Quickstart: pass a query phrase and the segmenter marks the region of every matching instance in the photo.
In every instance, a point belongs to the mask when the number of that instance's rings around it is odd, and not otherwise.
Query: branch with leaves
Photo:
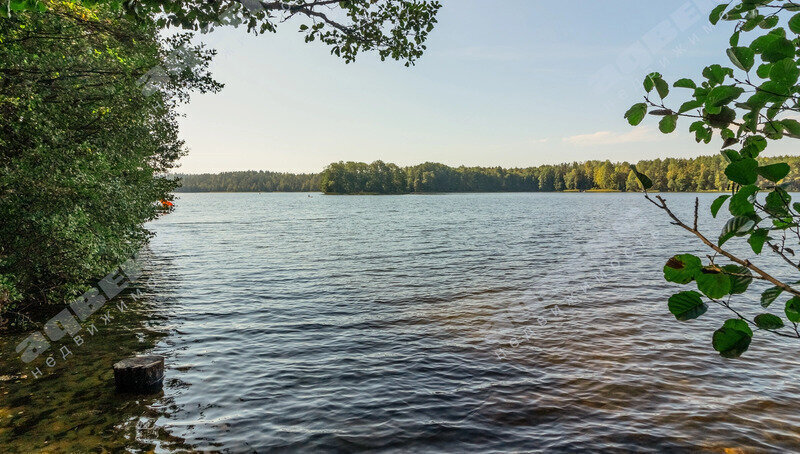
[[[800,338],[800,289],[793,287],[800,282],[788,282],[756,265],[749,259],[732,254],[722,246],[734,238],[745,238],[755,256],[771,251],[796,273],[800,268],[790,244],[800,241],[800,203],[794,203],[783,182],[791,169],[785,162],[765,164],[757,159],[771,141],[800,138],[800,122],[790,116],[800,112],[800,61],[800,3],[782,0],[741,1],[721,3],[711,11],[710,22],[715,25],[721,21],[730,21],[735,25],[726,53],[733,67],[712,64],[702,71],[703,80],[681,79],[672,84],[673,88],[689,90],[689,97],[676,107],[667,107],[671,87],[658,72],[644,78],[645,100],[631,107],[624,115],[631,125],[639,125],[648,114],[660,117],[659,128],[665,134],[675,132],[680,118],[692,119],[689,129],[698,143],[710,143],[717,132],[722,140],[721,152],[727,161],[725,174],[731,182],[731,193],[718,197],[710,206],[711,213],[715,218],[727,203],[729,218],[715,242],[698,230],[698,199],[692,226],[684,222],[669,208],[662,196],[651,197],[647,192],[653,185],[652,180],[631,166],[645,191],[646,199],[665,212],[675,225],[691,233],[714,252],[705,266],[700,258],[691,254],[678,254],[669,259],[663,269],[666,281],[684,285],[694,282],[699,291],[682,291],[669,298],[668,309],[680,322],[695,319],[706,313],[708,306],[703,297],[734,314],[713,335],[712,346],[724,357],[736,358],[748,349],[754,334],[752,328],[784,337]],[[764,311],[784,293],[790,296],[781,315],[763,312],[750,319],[731,302],[733,297],[745,294],[754,279],[772,283],[772,287],[760,294],[760,311]],[[716,264],[717,256],[729,260],[731,264]]]
[[[438,1],[422,0],[284,0],[276,1],[254,0],[189,0],[78,0],[66,1],[44,0],[0,0],[0,17],[8,17],[23,11],[47,12],[56,4],[70,4],[92,8],[102,4],[121,15],[135,19],[152,18],[161,28],[174,27],[197,31],[207,31],[224,26],[241,26],[254,33],[275,32],[279,24],[296,17],[306,19],[299,26],[299,31],[305,34],[305,42],[320,41],[329,46],[331,54],[341,57],[348,63],[354,61],[360,52],[376,51],[382,60],[389,58],[404,62],[407,67],[413,65],[426,49],[425,41],[437,22],[436,17],[441,5]]]

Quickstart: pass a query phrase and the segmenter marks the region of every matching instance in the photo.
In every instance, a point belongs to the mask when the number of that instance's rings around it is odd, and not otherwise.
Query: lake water
[[[149,225],[156,235],[144,252],[143,298],[129,300],[128,309],[97,334],[51,370],[39,361],[45,377],[33,379],[14,357],[16,339],[6,340],[2,350],[4,403],[0,405],[1,451],[119,449],[168,451],[203,450],[230,452],[303,451],[433,451],[464,452],[605,450],[610,451],[786,451],[800,448],[798,343],[757,333],[750,350],[739,360],[722,359],[710,346],[711,333],[729,316],[716,306],[694,323],[679,323],[667,312],[666,299],[681,287],[663,282],[660,269],[672,253],[708,253],[638,194],[466,194],[410,196],[344,196],[256,194],[181,194],[175,212]],[[114,395],[110,364],[121,355],[144,351],[168,357],[164,394],[132,401]],[[716,194],[701,194],[701,226],[715,238],[722,221],[704,214]],[[695,194],[667,194],[673,210],[690,219]],[[737,303],[751,316],[760,312],[754,292]],[[766,256],[758,264],[778,264]]]

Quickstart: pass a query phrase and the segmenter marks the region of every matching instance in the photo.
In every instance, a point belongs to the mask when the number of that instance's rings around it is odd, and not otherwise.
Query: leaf
[[[797,66],[797,62],[791,57],[789,57],[772,64],[769,75],[769,78],[773,81],[787,88],[794,86],[797,83],[800,76],[800,70]]]
[[[722,15],[729,5],[727,4],[720,4],[713,9],[710,14],[709,19],[712,25],[716,25],[719,21]]]
[[[719,85],[724,82],[727,75],[733,77],[733,70],[730,68],[725,68],[718,64],[714,64],[707,67],[703,70],[703,76],[709,80],[709,84],[713,86]]]
[[[700,272],[702,265],[701,260],[697,257],[691,254],[684,254],[674,256],[668,260],[663,269],[665,281],[681,284],[686,284],[690,282],[694,279],[696,273]]]
[[[629,123],[633,126],[639,125],[645,117],[647,110],[647,103],[639,103],[632,106],[625,114],[624,118],[628,119]]]
[[[800,124],[797,120],[791,119],[785,119],[780,121],[781,123],[789,134],[800,137]]]
[[[684,113],[689,111],[703,106],[704,102],[703,101],[695,100],[691,100],[682,104],[680,108],[679,109],[679,113]]]
[[[746,158],[739,161],[730,163],[726,168],[724,173],[730,180],[743,185],[749,185],[754,184],[757,180],[758,172],[757,174],[758,164],[754,158]]]
[[[678,88],[688,88],[693,89],[697,88],[697,87],[696,83],[692,80],[687,78],[683,78],[676,81],[673,85],[673,87]]]
[[[789,20],[789,26],[790,30],[796,34],[800,34],[800,13],[795,15]]]
[[[795,53],[795,48],[794,44],[783,36],[776,34],[775,30],[769,34],[758,37],[750,44],[750,48],[756,53],[761,55],[761,59],[767,63],[774,63],[787,58],[792,58]]]
[[[769,231],[766,229],[758,229],[751,235],[748,241],[754,253],[759,254],[761,253]]]
[[[771,287],[763,292],[761,296],[761,306],[768,309],[769,305],[784,291],[779,287]]]
[[[652,180],[644,174],[638,171],[635,165],[629,165],[631,170],[632,170],[642,186],[644,190],[650,189],[653,185]]]
[[[720,246],[735,235],[745,234],[755,226],[755,221],[748,217],[738,216],[728,220],[723,228],[722,232],[718,241],[718,245]]]
[[[772,314],[766,313],[758,315],[753,320],[760,329],[769,330],[776,330],[784,327],[783,321],[778,317]]]
[[[781,180],[787,176],[790,170],[790,166],[786,163],[778,163],[774,164],[763,166],[757,168],[757,173],[766,179],[773,182],[777,182]]]
[[[701,269],[699,273],[696,274],[695,278],[699,290],[708,297],[714,299],[719,299],[729,294],[732,287],[732,283],[730,277],[717,269],[710,267],[706,267]]]
[[[731,281],[731,287],[730,294],[744,294],[753,280],[751,271],[746,267],[733,264],[722,266],[724,272],[729,273],[729,277]]]
[[[774,217],[789,217],[789,205],[791,201],[791,196],[784,190],[778,187],[776,187],[773,191],[769,193],[765,199],[765,210]]]
[[[674,132],[676,128],[677,124],[678,115],[668,115],[663,117],[659,124],[659,128],[662,133],[667,134]]]
[[[741,188],[731,199],[729,210],[733,216],[742,216],[755,213],[753,202],[754,196],[759,189],[753,185],[749,185]]]
[[[722,85],[714,88],[710,91],[706,101],[706,106],[713,107],[719,107],[727,105],[738,98],[744,93],[744,89],[740,87],[726,85]]]
[[[699,293],[694,291],[684,291],[671,296],[668,301],[668,307],[670,312],[680,321],[685,321],[698,318],[708,310],[707,304],[703,302]]]
[[[654,110],[650,110],[649,114],[655,116],[662,116],[673,115],[674,113],[669,109],[658,109]]]
[[[747,138],[744,142],[744,147],[752,146],[756,148],[759,153],[765,150],[767,146],[767,140],[761,136],[755,135]]]
[[[705,118],[710,126],[721,129],[726,128],[736,119],[736,112],[732,109],[726,106],[719,108],[719,113],[712,113],[707,105]]]
[[[755,52],[748,47],[732,47],[727,50],[727,54],[734,65],[747,72],[751,70],[755,63]]]
[[[796,296],[787,301],[785,308],[785,313],[787,317],[791,322],[796,323],[800,323],[800,297]]]
[[[669,85],[662,78],[654,79],[655,87],[661,99],[665,99],[668,95],[670,90],[669,89]]]
[[[714,349],[720,353],[720,355],[726,358],[737,358],[747,350],[751,342],[753,333],[747,323],[740,319],[728,319],[724,325],[713,334],[712,343]]]
[[[711,212],[713,217],[716,218],[717,214],[723,205],[726,200],[732,196],[729,195],[724,195],[720,196],[712,202],[711,207]]]

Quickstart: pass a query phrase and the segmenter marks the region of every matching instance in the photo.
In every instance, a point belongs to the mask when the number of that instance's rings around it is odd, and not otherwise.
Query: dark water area
[[[713,305],[702,319],[681,324],[667,311],[666,298],[683,287],[663,282],[660,268],[673,253],[709,253],[638,194],[462,194],[413,196],[345,196],[254,194],[181,194],[175,211],[148,226],[157,234],[143,253],[144,272],[140,295],[106,327],[97,320],[98,332],[64,359],[54,345],[57,363],[52,369],[37,359],[43,377],[32,378],[13,350],[19,338],[4,338],[0,352],[0,452],[101,452],[105,451],[338,452],[367,451],[413,452],[596,451],[639,452],[782,452],[800,449],[800,414],[794,406],[800,394],[800,365],[794,358],[798,343],[757,333],[750,350],[739,360],[723,359],[711,347],[711,334],[729,315]],[[132,400],[114,394],[111,363],[136,351],[166,355],[167,370],[164,393]],[[717,194],[666,194],[674,211],[689,220],[696,195],[701,198],[701,227],[715,238],[724,220],[709,218],[707,207]],[[733,301],[751,316],[761,312],[755,290]],[[774,258],[764,256],[758,265],[782,267]],[[746,251],[744,240],[734,240],[733,250]]]

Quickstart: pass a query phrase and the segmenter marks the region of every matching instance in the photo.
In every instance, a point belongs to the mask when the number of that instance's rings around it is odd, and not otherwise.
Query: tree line
[[[206,173],[202,174],[175,174],[181,183],[181,187],[175,192],[315,192],[320,190],[320,174],[300,174],[263,171],[240,171],[236,172],[226,172],[215,174]]]
[[[320,174],[299,174],[258,171],[228,172],[217,174],[177,174],[182,183],[181,192],[312,192],[319,191],[329,194],[394,194],[448,192],[545,192],[568,191],[640,191],[641,186],[628,162],[617,163],[596,160],[523,168],[481,167],[451,167],[443,164],[429,162],[413,166],[403,167],[381,161],[371,163],[355,162],[332,163]],[[651,177],[654,191],[669,192],[722,191],[729,189],[730,182],[724,173],[728,162],[722,154],[685,159],[671,158],[639,161],[636,165],[639,171]],[[786,190],[800,191],[800,157],[760,158],[763,164],[788,162],[792,170],[783,180]]]

